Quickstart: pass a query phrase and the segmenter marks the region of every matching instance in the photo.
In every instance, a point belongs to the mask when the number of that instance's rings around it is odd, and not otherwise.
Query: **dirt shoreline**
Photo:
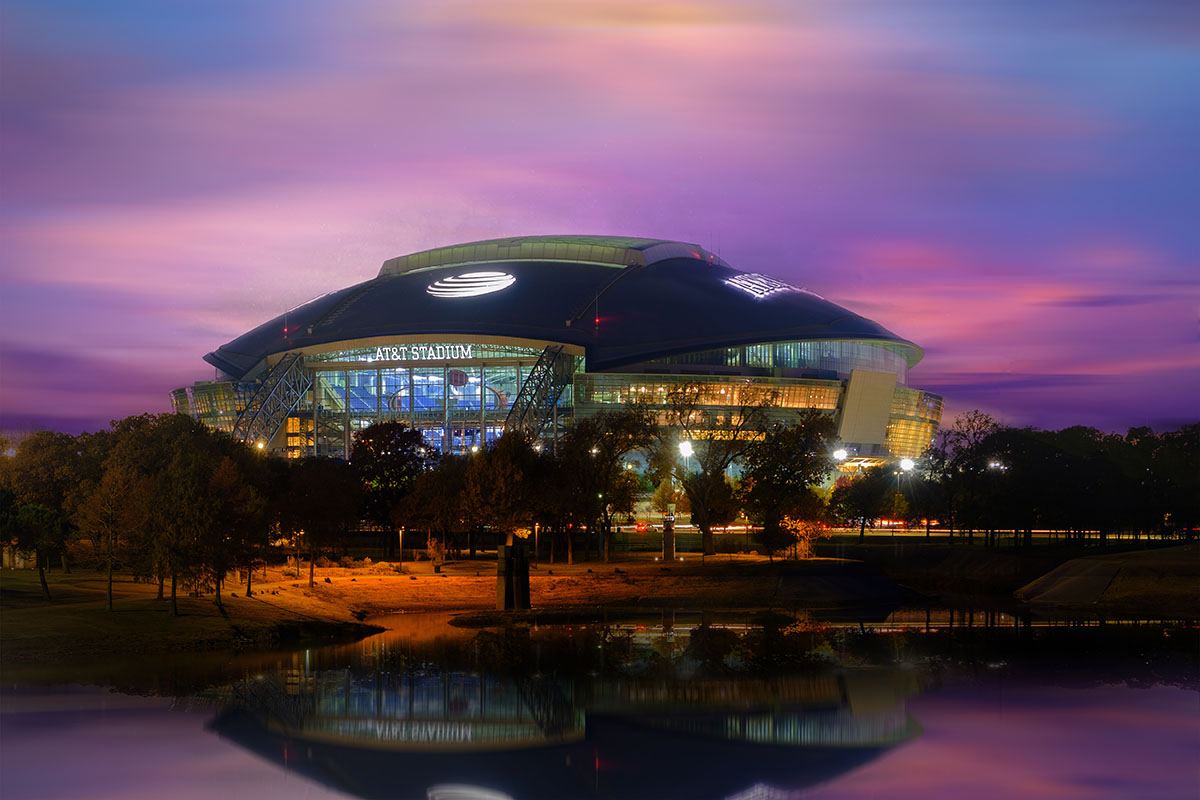
[[[477,625],[495,619],[495,562],[483,559],[449,563],[436,573],[429,561],[399,565],[380,563],[352,568],[317,568],[315,586],[309,588],[305,569],[299,578],[275,568],[254,577],[252,597],[245,597],[245,585],[228,584],[221,609],[209,597],[179,597],[180,617],[172,617],[168,601],[155,599],[156,586],[121,578],[114,587],[115,611],[105,611],[103,574],[81,570],[49,577],[54,601],[43,601],[34,571],[0,570],[0,669],[7,670],[181,652],[246,651],[357,640],[380,630],[361,621],[379,615],[424,611],[472,612]],[[664,609],[817,610],[831,615],[875,619],[902,605],[938,604],[940,599],[903,588],[905,584],[929,593],[932,585],[946,601],[978,584],[995,604],[1017,605],[1011,593],[1026,583],[1029,569],[1052,570],[1037,561],[1015,569],[1011,556],[978,548],[942,560],[928,552],[920,580],[910,582],[917,553],[893,553],[891,558],[833,558],[771,563],[759,556],[690,556],[666,566],[647,557],[610,563],[542,564],[531,569],[531,598],[535,611],[510,617],[527,621],[599,609],[635,613]],[[1061,603],[1053,608],[1059,614],[1153,615],[1157,609],[1179,613],[1196,610],[1191,582],[1174,587],[1179,598],[1163,597],[1163,566],[1198,559],[1195,549],[1139,559],[1142,565],[1158,564],[1159,569],[1126,570],[1117,604]]]
[[[361,620],[386,614],[425,611],[483,612],[495,610],[496,585],[494,560],[451,562],[435,573],[429,562],[404,565],[404,574],[388,563],[356,568],[317,568],[315,585],[309,588],[306,569],[299,578],[276,569],[253,579],[253,597],[245,597],[245,586],[227,585],[220,610],[210,597],[179,597],[180,616],[172,617],[168,600],[155,600],[156,586],[121,578],[114,586],[114,612],[104,610],[104,575],[84,570],[50,576],[52,602],[42,600],[35,572],[7,570],[0,571],[0,668],[25,667],[62,661],[185,651],[262,649],[303,642],[350,641],[378,631]],[[531,569],[531,600],[536,610],[615,608],[649,611],[666,607],[760,609],[887,607],[912,598],[875,568],[855,561],[820,559],[804,562],[774,562],[754,557],[692,557],[668,566],[649,560],[538,566]]]

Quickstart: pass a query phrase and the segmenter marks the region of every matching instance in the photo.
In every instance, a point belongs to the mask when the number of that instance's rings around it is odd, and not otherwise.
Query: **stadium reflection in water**
[[[291,664],[276,672],[251,675],[220,692],[226,708],[211,725],[218,734],[266,758],[335,789],[362,797],[488,799],[637,797],[720,798],[810,786],[850,771],[920,732],[906,710],[906,699],[920,691],[926,676],[921,670],[885,666],[834,670],[823,653],[795,653],[796,638],[783,628],[758,627],[739,633],[723,626],[693,628],[685,646],[675,643],[669,620],[665,625],[515,627],[464,632],[459,636],[416,645],[396,631],[356,647],[296,654]]]

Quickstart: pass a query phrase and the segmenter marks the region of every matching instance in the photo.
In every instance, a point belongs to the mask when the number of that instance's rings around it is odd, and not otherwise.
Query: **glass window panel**
[[[348,373],[348,400],[351,413],[360,413],[365,412],[376,413],[378,409],[377,374],[375,370],[353,370]]]
[[[381,391],[381,398],[384,415],[407,417],[410,410],[410,401],[409,370],[405,368],[389,368],[380,370]]]
[[[346,392],[345,373],[340,372],[319,372],[316,377],[318,412],[343,412],[346,407]]]
[[[441,425],[444,421],[444,384],[445,376],[442,368],[418,368],[413,370],[412,401],[418,421],[422,424],[435,422]]]
[[[519,388],[517,366],[487,366],[485,372],[485,405],[489,415],[500,414],[506,415],[517,395]]]
[[[480,410],[480,367],[452,367],[447,371],[448,384],[446,394],[452,413],[459,414],[464,413],[473,413],[477,418]]]

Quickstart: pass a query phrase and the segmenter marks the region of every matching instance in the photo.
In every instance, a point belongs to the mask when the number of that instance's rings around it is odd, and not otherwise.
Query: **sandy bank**
[[[1200,616],[1200,542],[1175,547],[1072,559],[1017,590],[1015,596],[1036,609],[1132,614],[1178,618],[1194,618]]]
[[[406,565],[404,574],[388,563],[353,569],[334,567],[316,570],[316,584],[309,588],[306,570],[300,579],[275,570],[253,581],[254,596],[245,597],[245,586],[227,585],[221,610],[210,597],[179,597],[179,617],[172,617],[168,601],[155,599],[156,586],[123,579],[115,586],[115,611],[105,611],[103,576],[91,571],[50,577],[53,602],[42,601],[34,572],[6,570],[0,573],[0,664],[6,667],[85,659],[185,651],[258,649],[308,641],[353,640],[372,631],[358,622],[365,617],[403,611],[479,611],[495,609],[495,561],[465,561],[449,564],[436,574],[428,562]],[[875,568],[858,562],[830,559],[769,564],[764,558],[718,556],[702,561],[697,557],[665,565],[649,560],[540,566],[531,570],[531,599],[535,608],[619,607],[624,608],[793,608],[838,609],[894,606],[909,597]]]

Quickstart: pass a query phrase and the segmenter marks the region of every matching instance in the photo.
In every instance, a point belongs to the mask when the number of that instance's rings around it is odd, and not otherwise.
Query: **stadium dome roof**
[[[852,340],[883,342],[903,353],[912,367],[922,356],[921,349],[876,323],[816,295],[765,274],[742,272],[697,245],[664,240],[601,236],[531,236],[482,241],[423,251],[385,261],[376,278],[325,294],[259,326],[208,354],[204,360],[239,380],[272,354],[344,341],[391,336],[469,335],[508,337],[572,344],[586,349],[588,371],[602,371],[665,356],[741,345],[781,341]]]

